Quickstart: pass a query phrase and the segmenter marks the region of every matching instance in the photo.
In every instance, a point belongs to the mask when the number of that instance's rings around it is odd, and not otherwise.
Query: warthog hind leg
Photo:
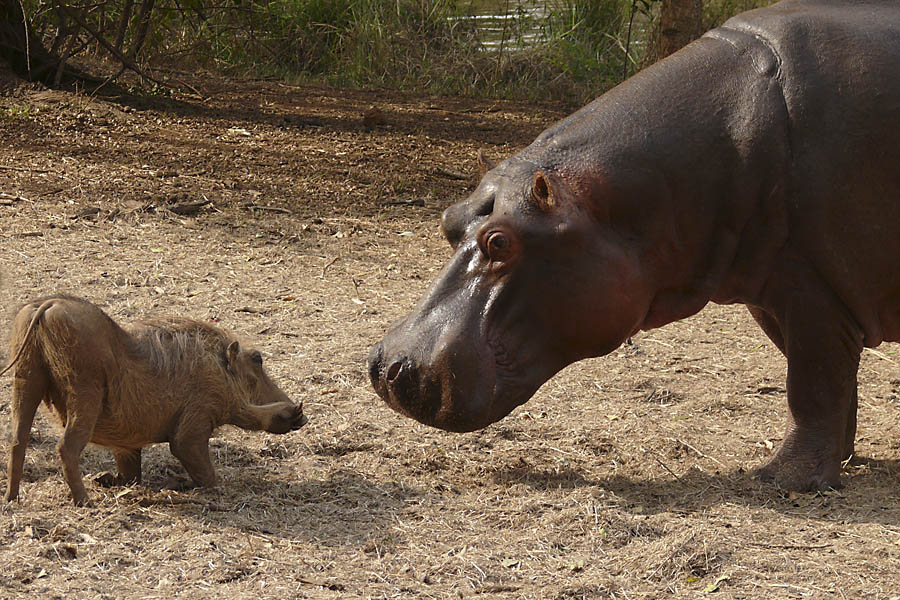
[[[8,480],[5,501],[11,501],[17,499],[24,465],[25,452],[30,439],[30,433],[36,411],[47,391],[48,378],[45,374],[31,373],[26,377],[19,377],[17,373],[13,386],[10,421],[12,433],[10,441],[7,476]]]
[[[58,453],[62,464],[65,479],[70,489],[74,503],[78,506],[90,505],[90,502],[83,481],[79,464],[81,455],[85,447],[91,438],[103,404],[102,391],[92,386],[76,386],[67,399],[67,423],[62,437],[57,446]]]
[[[141,482],[141,448],[135,449],[119,449],[113,451],[118,473],[114,475],[108,472],[100,473],[94,480],[102,486],[108,487],[135,484]]]

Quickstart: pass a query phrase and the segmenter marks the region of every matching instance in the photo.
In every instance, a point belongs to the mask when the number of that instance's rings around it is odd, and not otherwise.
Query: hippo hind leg
[[[759,307],[753,306],[747,306],[751,315],[763,331],[782,353],[785,354],[784,337],[780,327],[778,323],[772,315]]]
[[[841,487],[840,474],[841,462],[852,457],[856,430],[857,388],[856,377],[862,348],[859,335],[843,308],[829,292],[796,296],[786,304],[778,319],[771,313],[755,307],[750,309],[751,314],[771,340],[786,355],[788,362],[787,384],[789,413],[785,438],[775,456],[766,464],[755,471],[755,476],[765,481],[772,481],[781,488],[793,491],[822,490]]]
[[[841,461],[850,460],[854,455],[854,447],[857,424],[858,399],[857,386],[852,385],[852,395],[847,413],[847,418],[841,454]],[[763,331],[782,353],[786,355],[784,339],[780,326],[773,316],[759,307],[753,306],[748,306],[748,310]]]

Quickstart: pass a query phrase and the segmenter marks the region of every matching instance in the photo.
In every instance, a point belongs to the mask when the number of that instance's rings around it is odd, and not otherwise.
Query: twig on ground
[[[870,348],[865,348],[864,350],[883,360],[896,364],[896,361],[885,354],[877,350]]]
[[[701,457],[711,460],[724,468],[728,467],[723,463],[717,459],[702,452],[696,448],[680,439],[672,438],[667,438],[668,440],[673,441],[689,449]]]
[[[327,269],[335,263],[340,257],[341,256],[336,256],[330,260],[327,264],[323,266],[321,276],[324,280],[326,273]]]
[[[258,210],[278,213],[283,214],[293,214],[290,210],[284,208],[253,204],[248,204],[244,206],[249,210]]]
[[[433,167],[423,166],[422,169],[433,174],[438,175],[457,180],[467,180],[472,177],[468,174],[464,173],[444,167],[438,166]]]
[[[228,508],[218,504],[192,498],[169,496],[163,499],[149,498],[142,498],[137,501],[138,506],[147,507],[163,505],[181,505],[192,504],[204,507],[211,511],[218,512],[225,512],[229,510]]]
[[[681,481],[680,477],[666,465],[657,456],[653,456],[654,460],[661,466],[670,474],[674,477],[676,481]]]
[[[0,165],[0,170],[7,170],[23,172],[42,173],[49,173],[53,171],[46,169],[40,169],[29,167],[21,167],[6,165]]]
[[[799,550],[822,549],[831,547],[833,544],[807,545],[794,545],[788,544],[784,545],[778,544],[769,544],[757,542],[748,542],[749,545],[766,548],[791,550],[789,549]]]

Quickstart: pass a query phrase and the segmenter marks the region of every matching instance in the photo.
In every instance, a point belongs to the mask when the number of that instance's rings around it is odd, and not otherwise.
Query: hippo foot
[[[798,492],[825,491],[843,487],[840,477],[840,464],[837,460],[811,459],[807,457],[791,456],[779,452],[773,459],[753,472],[753,476],[761,481],[773,483],[779,488],[787,491]]]

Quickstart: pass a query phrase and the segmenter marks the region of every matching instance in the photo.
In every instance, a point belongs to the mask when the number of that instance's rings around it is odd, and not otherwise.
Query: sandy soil
[[[501,158],[522,147],[565,110],[553,107],[205,79],[194,84],[203,95],[103,101],[70,94],[19,88],[0,99],[0,305],[7,314],[24,301],[59,290],[86,297],[122,322],[165,313],[214,320],[258,343],[271,373],[311,417],[308,427],[282,437],[223,428],[210,443],[221,487],[180,493],[162,489],[166,479],[182,470],[164,445],[146,449],[143,485],[108,489],[88,484],[94,507],[73,508],[56,459],[57,428],[43,415],[36,423],[20,502],[0,507],[0,598],[263,598],[698,598],[900,598],[900,357],[894,344],[864,354],[860,377],[859,465],[846,467],[844,490],[823,494],[785,494],[752,480],[745,471],[764,460],[781,439],[785,416],[784,361],[742,308],[711,306],[693,318],[641,336],[609,356],[574,365],[547,383],[531,401],[486,431],[459,435],[428,429],[391,412],[368,385],[364,358],[390,322],[409,310],[450,253],[437,228],[441,210],[474,188],[476,150]],[[108,451],[89,447],[82,461],[87,476],[114,468]],[[0,380],[0,418],[7,427],[9,376]]]

